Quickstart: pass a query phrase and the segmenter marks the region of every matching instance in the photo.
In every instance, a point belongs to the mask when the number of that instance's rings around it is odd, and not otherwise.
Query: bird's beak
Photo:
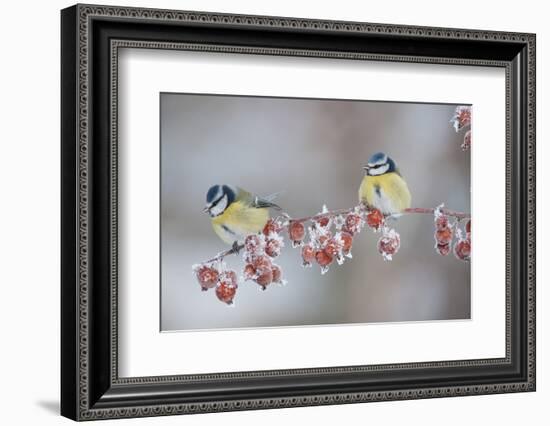
[[[364,170],[366,174],[370,168],[368,165],[367,166],[363,166],[363,170]]]
[[[204,213],[208,212],[210,208],[208,207],[210,206],[205,206],[202,211],[204,212],[202,213]]]

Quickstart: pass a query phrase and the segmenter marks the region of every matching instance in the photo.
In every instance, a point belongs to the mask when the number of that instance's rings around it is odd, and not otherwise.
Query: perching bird
[[[411,207],[411,196],[407,184],[399,172],[394,161],[384,153],[379,152],[372,155],[368,161],[367,165],[363,167],[365,171],[365,175],[361,183],[359,190],[359,201],[364,203],[379,210],[386,215],[396,215],[400,213],[405,209]]]
[[[210,214],[213,228],[217,235],[226,243],[235,245],[240,239],[250,234],[257,233],[263,229],[269,218],[269,207],[281,211],[280,207],[272,202],[278,194],[275,194],[261,198],[250,193],[238,187],[227,185],[214,185],[208,191],[206,197],[206,204],[204,211]]]

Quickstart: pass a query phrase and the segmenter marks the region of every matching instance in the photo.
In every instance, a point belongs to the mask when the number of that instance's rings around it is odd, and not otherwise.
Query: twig
[[[221,261],[227,256],[234,254],[239,254],[240,250],[244,248],[244,244],[234,244],[231,249],[218,253],[214,258],[210,259],[203,263],[210,264],[214,263],[220,261]]]
[[[443,215],[454,217],[458,219],[463,219],[470,218],[471,214],[451,210],[443,208],[440,209],[440,211]],[[437,209],[431,208],[407,208],[401,213],[406,214],[411,214],[415,213],[424,214],[434,214]]]
[[[294,222],[300,222],[300,223],[309,221],[313,221],[321,219],[327,217],[332,217],[353,212],[354,211],[356,207],[352,207],[354,208],[342,209],[336,210],[323,213],[320,213],[316,215],[303,217],[304,218],[291,219],[293,218],[288,217],[288,220]]]
[[[331,217],[348,214],[356,211],[357,206],[346,209],[340,209],[309,216],[293,219],[287,214],[283,212],[282,217],[290,222],[297,222],[301,223],[309,221],[316,221],[326,217]],[[204,262],[206,264],[211,264],[222,260],[227,256],[239,253],[244,247],[244,243],[239,244],[235,244],[229,249],[219,253],[215,257]],[[460,220],[470,218],[471,214],[467,213],[455,211],[444,208],[440,208],[439,210],[443,215],[454,217]],[[402,214],[429,214],[433,215],[437,209],[433,208],[408,208],[403,210]],[[366,211],[369,209],[367,205],[362,204],[357,207]]]

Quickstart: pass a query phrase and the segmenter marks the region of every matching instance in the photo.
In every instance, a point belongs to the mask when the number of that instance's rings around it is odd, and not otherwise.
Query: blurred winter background
[[[459,149],[464,135],[455,133],[450,121],[456,105],[289,99],[176,94],[162,93],[161,106],[161,331],[200,329],[462,319],[470,318],[470,265],[451,256],[443,257],[434,252],[433,217],[428,215],[407,215],[398,220],[396,227],[401,236],[401,249],[391,262],[385,262],[375,246],[379,235],[366,228],[354,241],[353,258],[342,266],[333,265],[323,276],[317,267],[302,269],[299,249],[292,249],[288,243],[278,261],[289,284],[283,287],[272,284],[265,292],[254,282],[241,283],[232,309],[218,301],[213,290],[202,292],[192,272],[192,265],[208,259],[227,248],[212,230],[209,217],[202,212],[207,188],[216,183],[235,184],[261,196],[284,190],[277,202],[294,218],[318,213],[324,203],[331,209],[356,206],[358,187],[363,176],[362,167],[373,152],[384,151],[395,160],[411,190],[413,207],[434,207],[443,202],[450,209],[470,212],[470,154]],[[233,255],[227,263],[241,271],[243,263]]]

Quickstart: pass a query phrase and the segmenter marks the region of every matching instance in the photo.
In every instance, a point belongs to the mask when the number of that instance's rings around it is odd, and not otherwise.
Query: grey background
[[[333,265],[327,274],[321,275],[318,267],[302,269],[299,249],[291,249],[289,242],[276,262],[283,268],[287,286],[271,286],[264,292],[253,282],[241,283],[232,309],[218,301],[213,290],[202,292],[191,270],[192,265],[210,258],[227,247],[213,232],[209,217],[202,212],[207,189],[213,184],[226,183],[241,186],[261,196],[284,190],[277,202],[294,218],[314,214],[325,204],[331,209],[350,207],[357,204],[357,190],[363,175],[362,166],[373,152],[384,151],[395,160],[410,188],[413,207],[434,207],[443,202],[451,209],[470,212],[470,154],[460,150],[463,133],[456,134],[449,121],[456,105],[245,97],[161,93],[161,331],[176,330],[457,319],[470,318],[470,265],[450,256],[442,257],[434,252],[433,219],[428,215],[406,215],[399,219],[395,227],[401,236],[401,249],[392,262],[385,262],[376,249],[377,235],[366,229],[354,240],[353,259],[342,266]],[[227,262],[241,273],[242,261],[233,256]]]

